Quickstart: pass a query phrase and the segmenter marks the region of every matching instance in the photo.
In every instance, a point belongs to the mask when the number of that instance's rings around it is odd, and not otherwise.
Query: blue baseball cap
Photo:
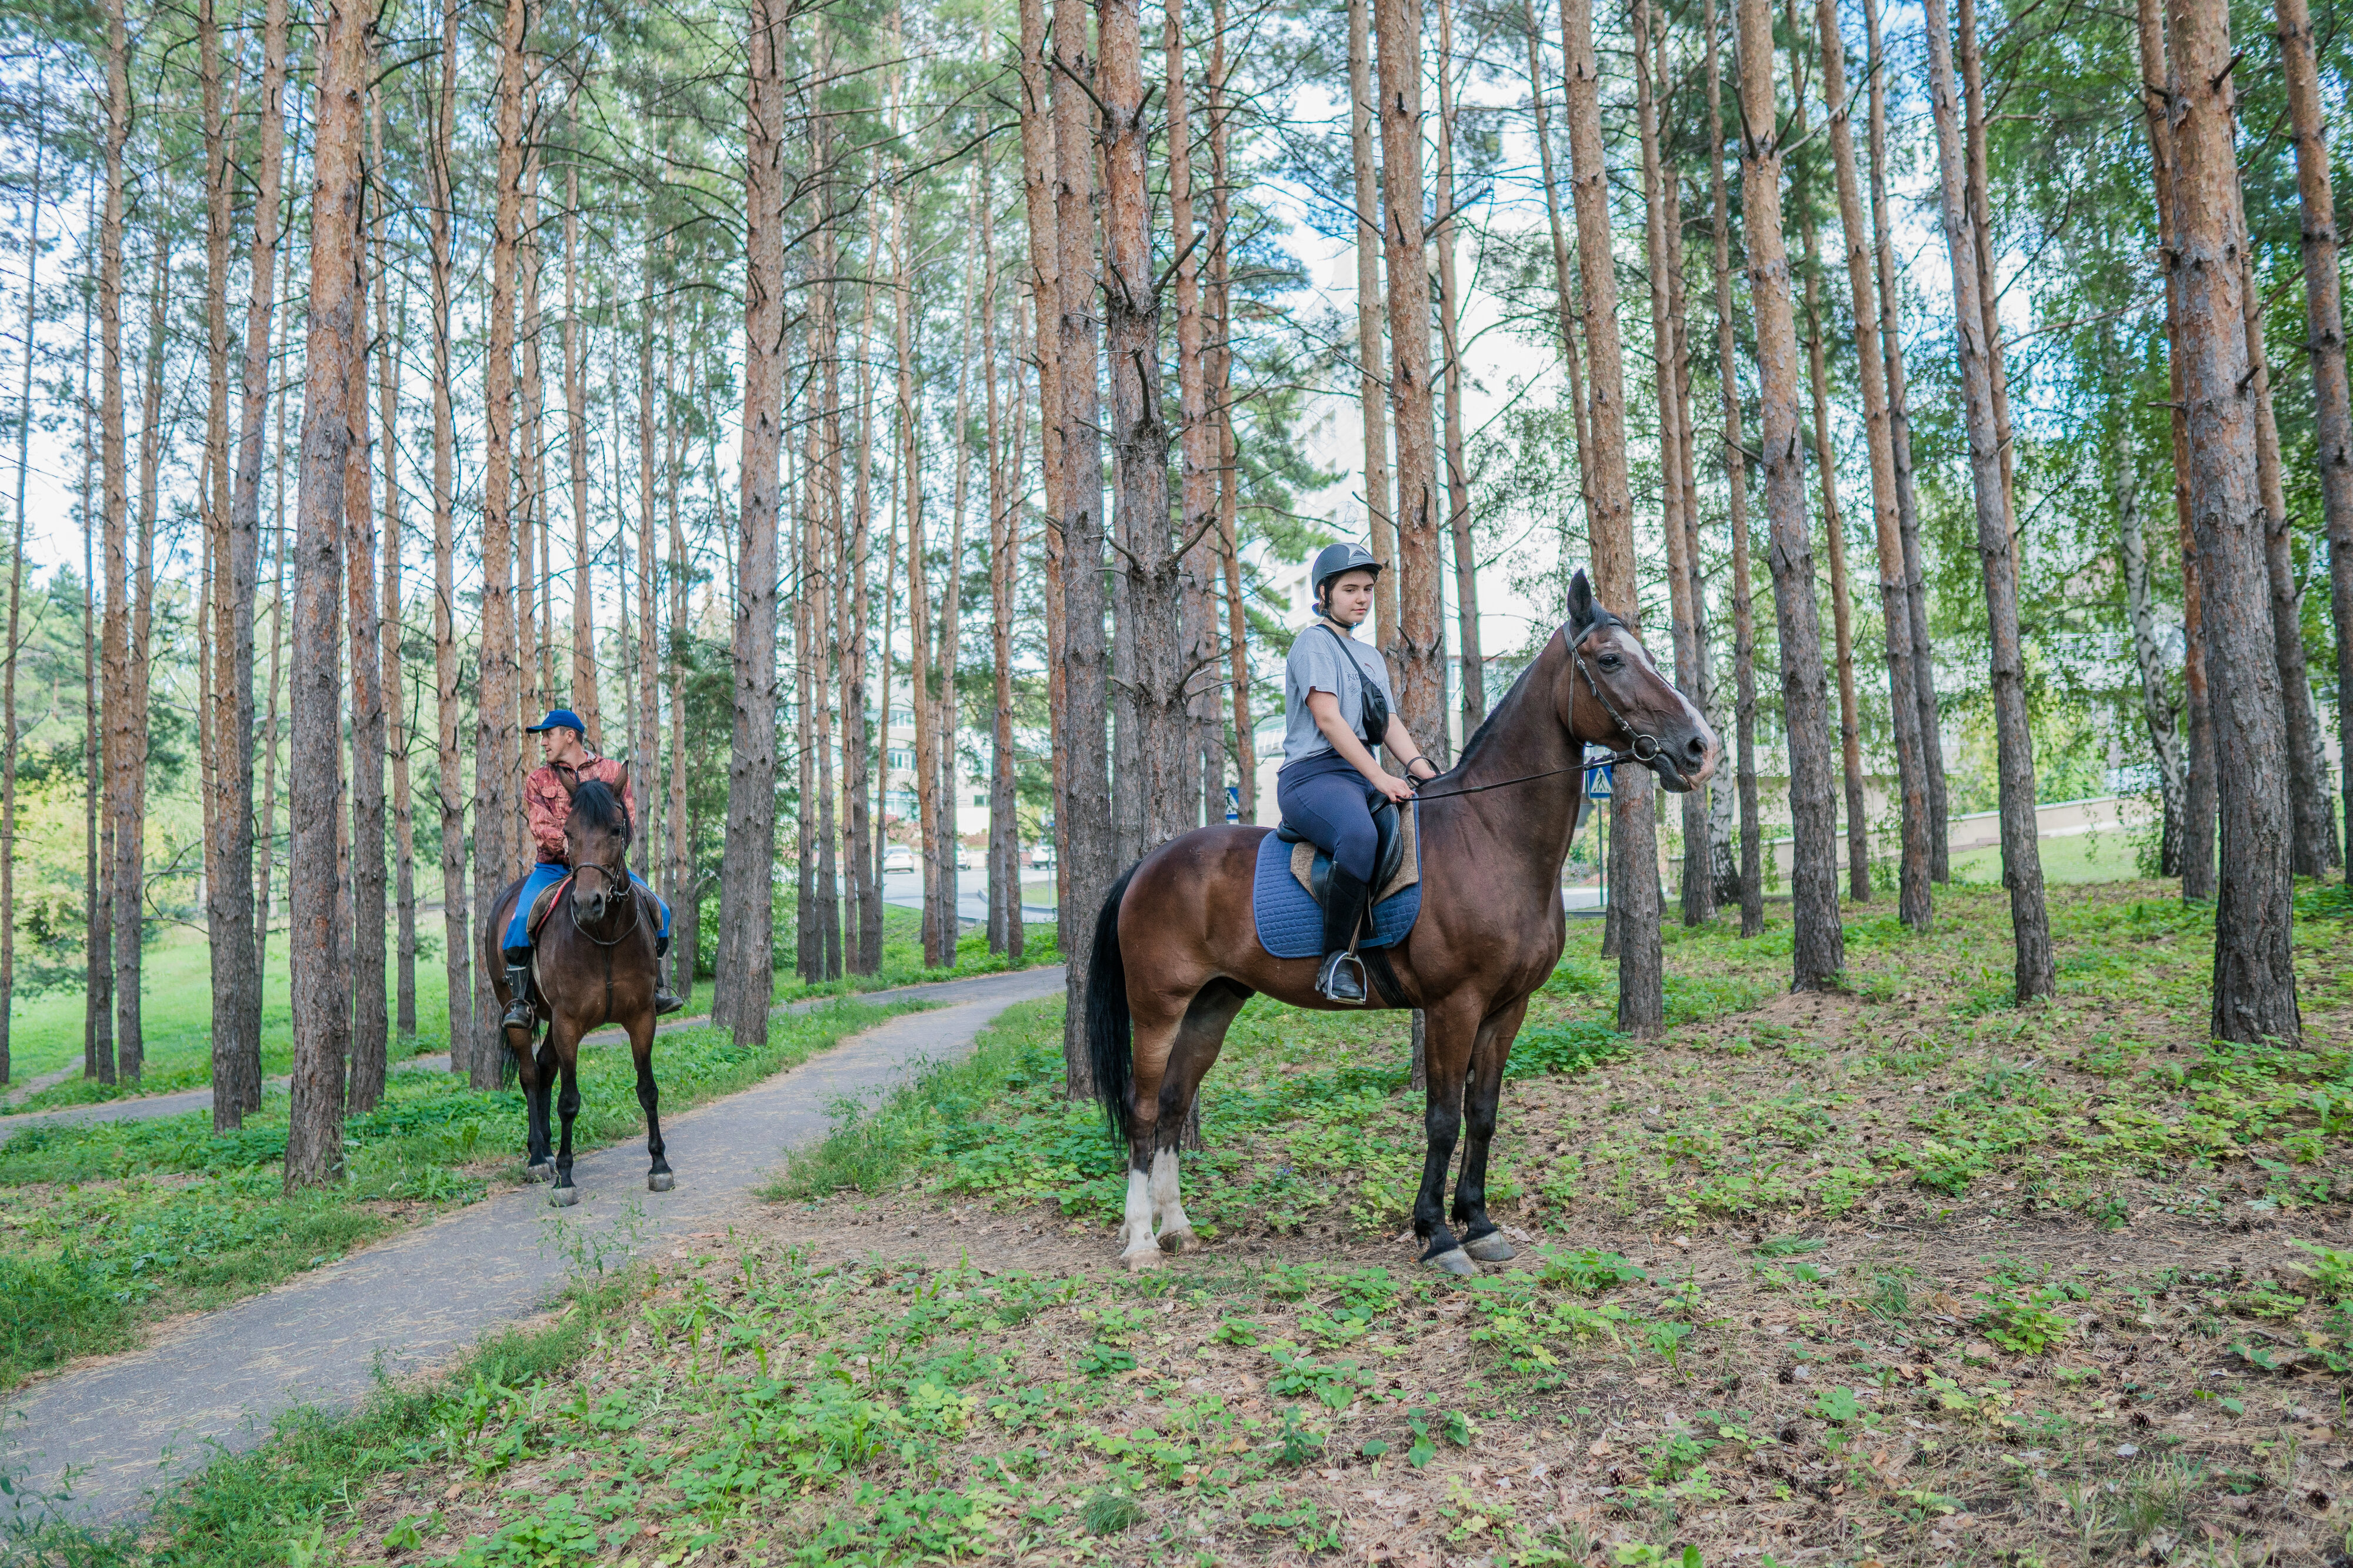
[[[560,728],[569,729],[585,738],[585,725],[577,714],[571,710],[550,710],[541,722],[526,728],[525,733],[538,733]]]

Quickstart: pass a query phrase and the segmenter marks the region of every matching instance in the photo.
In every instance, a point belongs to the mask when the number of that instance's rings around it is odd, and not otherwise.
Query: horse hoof
[[[1157,1245],[1162,1251],[1173,1254],[1196,1247],[1198,1243],[1194,1232],[1188,1227],[1177,1227],[1161,1232],[1156,1238]]]
[[[569,1186],[552,1187],[548,1200],[553,1206],[575,1206],[579,1201],[580,1194],[576,1187]]]
[[[1451,1250],[1423,1260],[1427,1267],[1457,1278],[1475,1277],[1478,1271],[1470,1256],[1460,1247]]]
[[[554,1166],[551,1163],[527,1165],[524,1174],[525,1181],[532,1183],[553,1183],[555,1174]]]
[[[669,1192],[674,1189],[675,1182],[674,1173],[668,1172],[651,1173],[648,1178],[648,1191],[659,1193]]]
[[[1158,1268],[1163,1261],[1163,1255],[1156,1246],[1147,1249],[1133,1251],[1123,1254],[1122,1261],[1131,1272],[1141,1272]]]
[[[1461,1250],[1479,1262],[1498,1263],[1509,1261],[1516,1257],[1515,1250],[1500,1232],[1492,1232],[1464,1243]]]

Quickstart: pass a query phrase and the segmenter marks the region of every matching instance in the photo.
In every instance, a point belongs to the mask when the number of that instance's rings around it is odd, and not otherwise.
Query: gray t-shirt
[[[1311,689],[1331,692],[1338,701],[1340,717],[1352,731],[1362,733],[1364,684],[1376,686],[1395,710],[1385,662],[1377,649],[1353,637],[1342,637],[1320,621],[1296,636],[1287,660],[1285,679],[1286,722],[1283,743],[1284,766],[1334,749],[1316,723],[1305,701]],[[1344,668],[1344,658],[1354,660],[1354,671]]]

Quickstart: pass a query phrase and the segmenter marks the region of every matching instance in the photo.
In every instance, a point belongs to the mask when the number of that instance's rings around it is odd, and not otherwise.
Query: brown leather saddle
[[[574,880],[574,875],[568,872],[565,877],[543,890],[533,901],[526,924],[527,931],[535,943],[542,927],[554,910],[557,900],[564,895]]]

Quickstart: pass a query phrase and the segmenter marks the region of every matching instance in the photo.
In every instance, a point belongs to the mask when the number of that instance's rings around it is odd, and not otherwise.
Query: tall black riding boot
[[[1364,968],[1352,950],[1369,903],[1370,889],[1366,883],[1336,864],[1329,871],[1324,905],[1324,954],[1315,988],[1324,998],[1345,1005],[1362,1005],[1367,998]]]
[[[679,1011],[684,1005],[669,986],[659,965],[668,955],[670,946],[670,937],[658,935],[656,950],[658,967],[654,991],[654,1011],[658,1016]]]
[[[530,950],[510,950],[507,953],[506,973],[511,997],[510,1004],[501,1020],[501,1026],[529,1030],[534,1026],[535,1019],[531,999],[532,966]]]

